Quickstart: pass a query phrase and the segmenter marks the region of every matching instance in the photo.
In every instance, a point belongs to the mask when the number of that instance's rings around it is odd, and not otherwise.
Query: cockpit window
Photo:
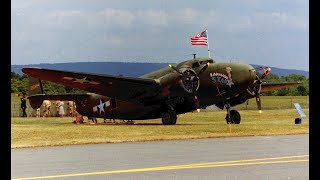
[[[195,62],[192,64],[192,68],[196,68],[200,66],[199,63],[200,62]]]
[[[209,63],[211,63],[215,62],[211,59],[209,60],[200,61],[201,66],[203,64]]]

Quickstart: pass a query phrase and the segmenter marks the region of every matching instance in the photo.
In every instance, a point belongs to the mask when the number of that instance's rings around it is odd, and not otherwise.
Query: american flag
[[[194,45],[199,45],[208,46],[207,35],[206,31],[204,31],[191,38],[191,44]]]

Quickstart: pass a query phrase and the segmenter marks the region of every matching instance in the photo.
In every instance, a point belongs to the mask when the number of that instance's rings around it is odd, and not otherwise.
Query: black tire
[[[241,118],[240,113],[236,110],[231,110],[230,113],[230,118],[229,120],[228,115],[227,113],[225,120],[226,118],[227,124],[240,124],[241,120]]]
[[[163,113],[162,114],[162,121],[163,125],[172,125],[176,124],[177,117],[175,111],[170,110],[168,111],[167,111]]]

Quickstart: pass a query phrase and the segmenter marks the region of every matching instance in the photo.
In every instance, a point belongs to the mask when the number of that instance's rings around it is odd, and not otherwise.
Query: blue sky
[[[204,30],[207,26],[212,59],[218,62],[237,62],[264,65],[290,69],[309,70],[309,2],[304,0],[208,0],[204,1],[190,0],[176,0],[172,1],[166,0],[156,1],[142,0],[47,0],[11,0],[11,64],[17,65],[47,63],[110,61],[148,62],[179,62],[192,58],[192,53],[196,53],[199,57],[208,55],[206,46],[191,46],[190,38]]]

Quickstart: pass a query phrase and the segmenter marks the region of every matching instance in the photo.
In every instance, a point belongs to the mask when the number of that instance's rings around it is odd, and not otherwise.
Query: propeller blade
[[[183,74],[178,70],[180,69],[178,69],[174,66],[170,64],[169,63],[169,67],[172,68],[172,69],[180,74]]]
[[[256,85],[256,93],[255,91],[257,105],[258,107],[259,113],[262,113],[261,100],[260,98],[261,84],[259,84],[258,87]]]
[[[196,94],[194,97],[195,105],[197,109],[197,112],[200,112],[200,109],[199,100]]]
[[[260,95],[258,95],[260,94],[256,95],[256,100],[259,112],[260,114],[262,111],[261,104]]]
[[[197,75],[199,76],[201,74],[206,70],[209,65],[209,63],[205,64],[207,65],[204,65]]]
[[[197,112],[200,112],[200,107],[199,100],[197,94],[197,89],[199,85],[198,84],[199,79],[199,75],[205,71],[209,65],[209,63],[208,63],[202,67],[198,74],[195,73],[194,70],[190,69],[191,70],[185,70],[184,72],[180,72],[179,69],[174,66],[170,64],[169,63],[169,67],[173,69],[175,71],[182,75],[183,81],[187,81],[186,82],[189,88],[189,84],[191,86],[190,88],[190,92],[189,90],[187,91],[193,95],[194,102],[197,109]]]

